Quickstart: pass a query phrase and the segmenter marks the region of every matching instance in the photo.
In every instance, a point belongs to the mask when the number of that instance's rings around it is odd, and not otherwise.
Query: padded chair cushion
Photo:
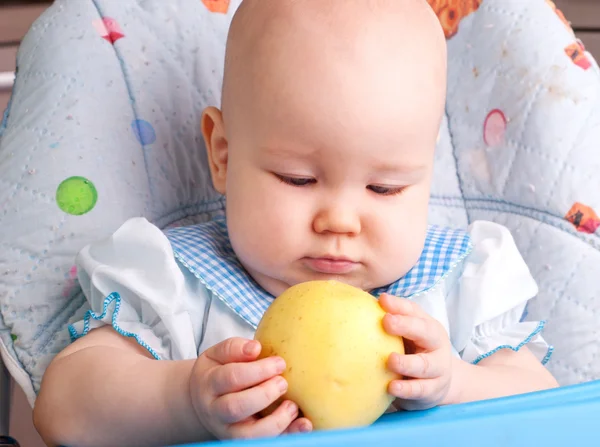
[[[88,308],[77,283],[73,263],[76,253],[88,242],[107,236],[130,217],[144,216],[161,227],[205,220],[223,212],[223,200],[211,187],[199,122],[203,107],[219,104],[225,42],[229,21],[241,0],[147,0],[57,0],[28,33],[18,54],[18,73],[12,100],[0,129],[0,318],[0,349],[9,369],[33,404],[44,370],[55,355],[69,343],[68,324],[80,319]],[[593,210],[600,210],[600,150],[600,71],[549,0],[530,0],[526,2],[430,0],[449,38],[449,71],[447,113],[440,132],[431,205],[431,223],[464,227],[473,220],[488,219],[510,228],[541,289],[528,308],[530,319],[549,319],[545,337],[557,348],[549,367],[563,385],[600,378],[600,346],[596,341],[600,328],[600,239],[597,231],[600,221]]]

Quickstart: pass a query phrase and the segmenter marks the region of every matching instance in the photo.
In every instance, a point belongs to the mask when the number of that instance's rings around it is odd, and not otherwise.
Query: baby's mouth
[[[360,265],[360,263],[344,258],[340,258],[325,256],[323,257],[307,257],[303,259],[304,265],[314,272],[324,274],[341,275],[350,273],[357,269]]]

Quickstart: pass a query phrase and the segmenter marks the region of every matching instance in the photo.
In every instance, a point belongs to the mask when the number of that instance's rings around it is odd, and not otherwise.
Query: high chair
[[[67,325],[81,319],[87,308],[73,265],[76,253],[88,243],[110,235],[129,217],[144,216],[160,227],[205,221],[224,213],[224,200],[212,188],[199,123],[203,108],[219,104],[226,36],[231,17],[241,0],[58,0],[36,21],[20,47],[13,97],[0,126],[0,350],[3,364],[33,406],[44,371],[54,356],[70,342]],[[486,445],[528,445],[584,442],[597,433],[597,416],[600,405],[600,354],[600,232],[600,69],[552,2],[545,0],[430,0],[448,38],[449,59],[447,107],[438,142],[430,211],[431,223],[465,228],[473,220],[491,220],[509,227],[541,290],[529,305],[525,318],[549,321],[544,336],[556,349],[548,366],[563,388],[527,395],[415,413],[386,415],[376,425],[361,430],[311,434],[246,444],[327,445],[391,444],[419,441],[419,445],[476,445],[484,436]],[[7,434],[8,376],[0,376],[0,434]]]

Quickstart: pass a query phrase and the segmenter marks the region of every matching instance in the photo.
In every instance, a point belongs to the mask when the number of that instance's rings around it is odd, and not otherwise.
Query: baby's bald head
[[[282,113],[281,102],[291,98],[292,89],[301,89],[301,96],[326,95],[343,108],[346,99],[356,105],[357,96],[370,96],[375,108],[388,108],[386,102],[403,101],[401,92],[407,89],[419,92],[421,106],[435,109],[435,114],[441,114],[445,97],[446,55],[445,39],[437,18],[425,0],[244,0],[234,16],[228,39],[222,105],[226,124],[234,124],[240,114],[254,113],[262,107],[277,107]],[[348,95],[348,90],[354,90],[355,95]],[[295,104],[300,108],[309,104]]]

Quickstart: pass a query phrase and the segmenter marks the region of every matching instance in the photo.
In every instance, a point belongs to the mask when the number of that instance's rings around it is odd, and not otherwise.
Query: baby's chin
[[[338,281],[368,292],[390,285],[405,275],[413,266],[421,252],[418,252],[415,259],[404,258],[395,260],[398,261],[379,266],[367,263],[361,263],[349,273],[338,274],[327,272],[315,271],[315,267],[302,262],[294,262],[283,268],[267,268],[264,264],[262,270],[255,265],[247,264],[240,260],[247,273],[253,278],[255,282],[271,295],[277,297],[294,285],[311,281]]]
[[[338,281],[358,288],[367,292],[389,285],[398,278],[388,281],[382,280],[377,282],[356,276],[350,275],[339,275],[311,274],[285,280],[259,275],[255,276],[251,275],[256,282],[264,289],[273,296],[277,297],[291,287],[298,284],[310,281]]]

